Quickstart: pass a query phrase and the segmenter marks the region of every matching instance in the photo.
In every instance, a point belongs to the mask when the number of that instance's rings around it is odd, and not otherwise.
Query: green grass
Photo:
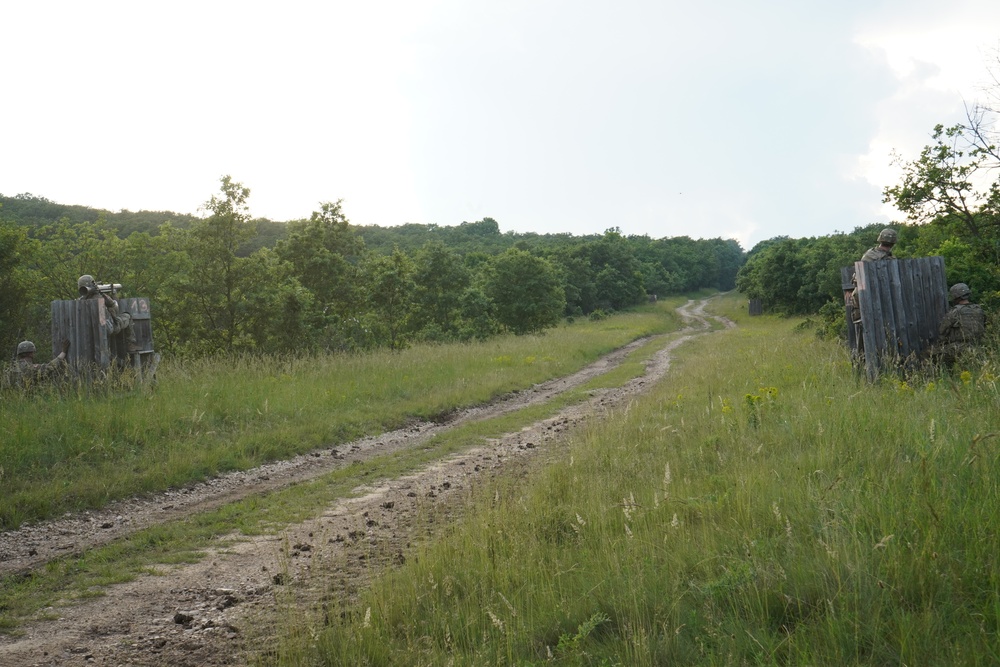
[[[142,574],[156,571],[166,565],[191,562],[201,558],[205,549],[224,547],[227,541],[248,535],[274,531],[316,515],[335,501],[356,494],[359,482],[372,484],[416,470],[428,463],[557,413],[561,408],[586,398],[591,390],[614,387],[642,374],[645,361],[670,339],[661,337],[651,340],[632,352],[622,365],[576,389],[566,392],[545,404],[527,407],[497,417],[468,422],[432,438],[424,445],[354,464],[307,483],[260,497],[255,497],[183,520],[153,527],[77,557],[58,560],[27,576],[11,576],[0,579],[0,631],[16,631],[23,619],[36,616],[45,608],[73,604],[79,600],[101,594],[105,586],[130,580]]]
[[[683,664],[716,665],[992,665],[1000,662],[1000,393],[995,356],[966,372],[869,384],[855,378],[844,350],[801,329],[799,319],[748,318],[739,296],[721,298],[718,309],[739,322],[740,328],[698,338],[679,348],[671,374],[648,394],[574,436],[547,464],[527,476],[500,479],[482,490],[482,498],[444,535],[422,546],[403,568],[389,570],[355,601],[345,600],[326,626],[318,619],[301,619],[267,664],[642,665]]]
[[[419,346],[397,353],[197,361],[163,360],[156,391],[51,394],[27,397],[8,393],[0,403],[0,529],[5,530],[74,510],[99,507],[114,499],[184,485],[229,471],[243,469],[402,426],[413,419],[429,419],[574,371],[636,338],[677,328],[677,319],[672,309],[682,301],[675,299],[597,322],[579,322],[554,329],[541,336],[505,337],[483,343]]]

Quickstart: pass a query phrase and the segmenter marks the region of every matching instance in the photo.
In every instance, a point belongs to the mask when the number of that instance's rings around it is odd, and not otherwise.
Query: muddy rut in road
[[[235,542],[211,551],[197,564],[161,567],[160,574],[109,587],[100,598],[48,609],[10,636],[0,636],[0,665],[242,665],[266,647],[268,635],[283,632],[279,625],[295,617],[291,604],[317,606],[357,592],[373,574],[388,565],[404,563],[412,541],[430,536],[490,477],[530,463],[532,455],[579,423],[637,394],[667,373],[672,350],[693,336],[710,332],[709,316],[732,328],[727,319],[704,315],[705,301],[690,301],[678,310],[688,326],[648,362],[645,374],[619,388],[594,392],[588,401],[568,407],[555,416],[433,464],[417,472],[362,490],[361,496],[336,502],[316,518],[284,528],[280,533],[253,537],[235,536]],[[400,430],[218,478],[180,490],[117,502],[101,511],[88,512],[0,534],[0,575],[27,573],[53,559],[100,546],[138,530],[311,479],[341,467],[417,445],[454,426],[540,404],[616,367],[644,341],[635,341],[571,376],[546,382],[493,403],[456,412],[446,423],[417,423]]]

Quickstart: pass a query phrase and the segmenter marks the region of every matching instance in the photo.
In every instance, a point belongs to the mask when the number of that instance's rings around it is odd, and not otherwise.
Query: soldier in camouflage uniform
[[[898,240],[897,232],[889,227],[881,231],[877,239],[878,245],[866,251],[861,258],[861,261],[877,261],[885,259],[895,259],[892,253],[892,249]]]
[[[862,256],[860,261],[871,262],[886,260],[895,260],[892,250],[898,239],[897,232],[891,228],[884,228],[877,237],[878,245],[867,250]],[[851,313],[857,344],[856,354],[858,359],[863,358],[864,352],[863,335],[860,306],[855,276],[851,279],[855,285],[854,289],[844,293],[851,306]]]
[[[933,356],[946,365],[951,366],[963,354],[977,345],[985,333],[985,316],[981,306],[970,303],[971,290],[965,283],[957,283],[950,288],[949,293],[953,306],[939,323],[939,334]]]
[[[5,372],[2,383],[3,388],[15,388],[23,390],[28,390],[38,387],[45,383],[56,379],[67,370],[66,356],[70,346],[69,339],[63,342],[62,351],[58,356],[46,364],[38,364],[33,361],[36,347],[32,341],[25,340],[18,344],[16,352],[17,359]]]
[[[898,239],[896,231],[890,228],[885,228],[879,233],[878,240],[878,245],[867,250],[862,256],[860,261],[878,261],[890,259],[896,259],[891,252]],[[855,325],[860,325],[861,314],[857,292],[857,286],[848,293],[852,309],[852,316]],[[856,282],[856,278],[852,278],[852,282]]]
[[[131,353],[139,351],[133,327],[131,314],[127,312],[121,313],[117,301],[108,294],[101,292],[94,278],[90,275],[83,275],[78,280],[78,290],[80,294],[79,300],[93,299],[102,296],[108,312],[107,329],[109,335],[114,335],[124,331],[126,336],[127,349]]]

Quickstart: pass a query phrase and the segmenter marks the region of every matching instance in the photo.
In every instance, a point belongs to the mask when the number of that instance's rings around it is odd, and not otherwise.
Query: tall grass
[[[436,417],[578,369],[635,338],[676,328],[676,300],[597,322],[576,322],[538,336],[506,337],[475,344],[421,345],[396,353],[269,358],[240,357],[206,361],[163,360],[155,391],[56,393],[28,396],[4,394],[0,405],[0,530],[74,510],[97,507],[117,498],[184,485],[228,471],[242,469],[401,426],[411,420]]]
[[[359,598],[319,619],[296,619],[298,630],[277,650],[276,664],[633,665],[693,664],[706,665],[994,665],[1000,663],[1000,438],[1000,406],[996,362],[988,359],[969,372],[868,384],[855,378],[844,350],[797,328],[798,320],[745,317],[733,296],[719,306],[741,322],[738,329],[702,337],[681,348],[671,374],[651,392],[571,440],[526,479],[499,479],[446,535],[427,544],[404,567],[387,572]]]

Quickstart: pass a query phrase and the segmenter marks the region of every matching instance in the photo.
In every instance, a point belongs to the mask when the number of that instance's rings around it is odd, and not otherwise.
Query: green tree
[[[191,262],[190,278],[192,282],[189,302],[199,314],[202,325],[198,334],[205,344],[218,348],[237,349],[252,346],[245,338],[243,328],[246,312],[248,291],[252,288],[253,279],[249,275],[246,259],[237,256],[238,249],[255,235],[255,229],[247,206],[250,190],[227,175],[221,178],[220,196],[213,195],[204,207],[211,213],[209,217],[193,225],[189,231],[187,249]]]
[[[917,223],[953,218],[961,222],[970,237],[979,240],[996,237],[1000,219],[1000,184],[993,175],[1000,164],[996,147],[989,143],[981,128],[986,121],[982,119],[972,119],[969,124],[961,124],[946,128],[940,124],[935,127],[932,136],[934,143],[923,148],[919,158],[908,162],[898,158],[896,162],[903,168],[902,183],[884,188],[883,201],[893,205]]]
[[[714,253],[717,261],[718,275],[716,286],[720,291],[727,291],[734,288],[736,277],[745,259],[745,253],[737,240],[716,238],[707,241],[708,246]]]
[[[372,255],[368,257],[364,265],[362,275],[363,281],[367,288],[368,311],[366,321],[376,345],[386,345],[394,350],[404,348],[412,331],[412,318],[414,307],[413,297],[415,290],[413,261],[397,247],[390,256]]]
[[[458,336],[462,340],[485,340],[499,333],[502,328],[496,318],[496,310],[495,305],[480,285],[470,285],[461,296],[459,303],[460,314]]]
[[[54,224],[46,225],[35,230],[34,239],[39,245],[35,257],[37,261],[35,268],[44,300],[71,299],[77,298],[77,279],[84,274],[93,275],[98,281],[121,283],[119,268],[123,261],[124,243],[107,225],[102,215],[96,221],[72,222],[65,218]]]
[[[892,204],[914,222],[930,224],[947,230],[949,234],[966,247],[959,253],[949,239],[944,239],[929,252],[961,260],[970,270],[961,275],[948,266],[949,280],[959,279],[964,282],[980,281],[976,287],[988,308],[1000,307],[1000,181],[997,177],[1000,159],[995,133],[992,129],[997,113],[987,106],[975,105],[967,115],[967,122],[949,127],[938,125],[934,128],[932,144],[924,147],[917,159],[909,162],[898,160],[903,169],[902,182],[884,189],[884,201]]]
[[[667,284],[671,286],[670,292],[688,292],[704,287],[719,287],[720,279],[719,257],[707,243],[683,236],[649,241],[637,247],[637,255],[642,261],[658,263],[662,267],[664,276],[670,279]]]
[[[525,251],[511,248],[491,260],[484,271],[483,292],[494,305],[497,321],[504,327],[516,334],[536,333],[557,324],[565,308],[566,301],[559,274],[550,262]]]
[[[594,280],[597,302],[600,307],[607,310],[618,310],[641,303],[646,300],[646,292],[642,280],[641,262],[636,256],[631,242],[623,238],[617,227],[606,231],[602,238],[585,246],[595,273]]]
[[[213,195],[205,206],[210,215],[194,224],[187,230],[177,230],[171,235],[187,258],[185,271],[174,278],[166,289],[169,306],[164,310],[174,323],[171,340],[186,352],[209,355],[218,351],[251,351],[266,352],[284,350],[301,344],[302,326],[289,326],[289,315],[301,315],[310,302],[286,264],[271,250],[263,248],[245,257],[238,256],[239,249],[255,235],[255,225],[250,216],[247,201],[251,190],[227,176],[221,179],[220,196]]]
[[[359,262],[365,250],[365,241],[355,233],[342,210],[342,201],[321,203],[321,210],[313,212],[309,220],[290,223],[287,237],[277,243],[275,250],[278,256],[290,265],[292,274],[312,295],[312,304],[302,315],[309,320],[310,335],[317,340],[319,346],[328,349],[352,348],[358,345],[356,322],[365,298],[359,278]]]
[[[594,269],[588,258],[572,249],[560,249],[549,258],[559,271],[566,301],[566,314],[576,316],[591,313],[597,306],[597,290],[594,277]]]
[[[802,283],[802,273],[805,259],[796,240],[787,237],[775,240],[764,249],[750,257],[737,276],[736,287],[750,299],[761,299],[764,309],[783,314],[803,313],[803,308],[798,299],[799,290]]]
[[[470,273],[459,255],[439,241],[427,242],[414,256],[415,306],[413,327],[426,339],[441,340],[455,337],[458,333],[461,297],[470,283]]]
[[[25,230],[7,222],[0,220],[0,337],[3,362],[6,362],[12,355],[7,354],[28,333],[29,300],[34,293],[27,270],[27,255],[30,251]]]

